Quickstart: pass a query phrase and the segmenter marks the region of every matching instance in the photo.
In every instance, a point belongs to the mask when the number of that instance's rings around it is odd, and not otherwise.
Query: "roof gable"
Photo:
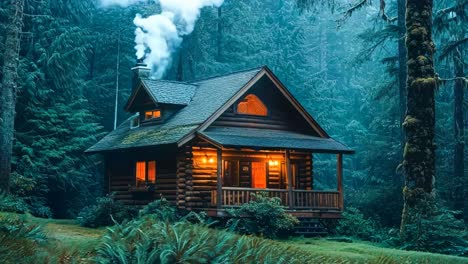
[[[251,79],[242,87],[230,98],[210,116],[193,132],[184,137],[181,141],[178,142],[179,147],[183,145],[194,137],[196,132],[202,132],[208,128],[217,119],[230,107],[240,99],[247,94],[247,93],[262,77],[266,77],[270,79],[273,83],[275,87],[279,90],[304,119],[308,124],[312,127],[319,137],[328,138],[330,137],[325,131],[312,117],[305,109],[294,97],[288,90],[271,71],[267,66],[262,66],[255,76]]]
[[[126,111],[134,111],[135,108],[138,108],[138,104],[142,103],[137,99],[145,94],[152,100],[154,104],[168,104],[185,106],[189,104],[196,91],[196,85],[186,83],[169,81],[163,80],[141,79],[139,84],[130,97],[125,107]]]

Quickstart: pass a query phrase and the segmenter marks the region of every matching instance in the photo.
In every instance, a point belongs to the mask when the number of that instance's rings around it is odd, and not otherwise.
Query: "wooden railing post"
[[[217,203],[217,208],[220,209],[221,209],[222,205],[222,149],[217,149],[217,195],[216,199]]]
[[[339,153],[341,154],[337,154],[337,190],[339,193],[339,206],[340,210],[343,210],[344,208],[343,197],[344,199],[343,190],[343,154]]]
[[[285,152],[285,160],[286,172],[288,180],[288,198],[289,208],[292,209],[294,208],[294,199],[293,195],[294,195],[292,187],[292,176],[290,160],[290,152],[291,151],[287,150]]]

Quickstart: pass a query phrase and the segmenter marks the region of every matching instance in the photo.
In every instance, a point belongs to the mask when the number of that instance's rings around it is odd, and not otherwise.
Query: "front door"
[[[267,188],[267,176],[266,163],[262,162],[252,162],[251,165],[251,170],[252,188],[260,188],[264,189]]]

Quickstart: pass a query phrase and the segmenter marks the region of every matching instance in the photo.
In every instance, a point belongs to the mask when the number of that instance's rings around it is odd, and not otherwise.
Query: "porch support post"
[[[294,208],[293,189],[292,188],[292,176],[290,160],[290,152],[289,150],[285,150],[285,160],[286,172],[288,180],[288,196],[289,208],[292,209]]]
[[[344,209],[343,204],[344,206],[343,199],[343,178],[342,180],[343,174],[343,154],[339,153],[341,154],[337,154],[337,190],[339,193],[339,207],[342,211]]]
[[[217,208],[220,209],[221,209],[222,205],[222,149],[218,148],[220,149],[217,149],[217,198],[216,196]]]

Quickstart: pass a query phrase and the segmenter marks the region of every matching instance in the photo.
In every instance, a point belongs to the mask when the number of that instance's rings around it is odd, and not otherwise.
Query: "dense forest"
[[[466,225],[468,218],[467,186],[468,180],[468,150],[465,145],[468,126],[467,61],[468,0],[421,1],[411,0],[362,1],[340,0],[221,0],[217,1],[195,1],[200,7],[190,20],[178,25],[179,35],[172,38],[165,36],[164,48],[158,54],[149,52],[144,59],[153,67],[153,76],[162,79],[187,82],[211,76],[267,65],[331,136],[355,150],[355,154],[344,158],[344,216],[335,231],[337,235],[371,241],[393,247],[467,256]],[[132,91],[132,68],[147,50],[161,48],[161,43],[139,42],[138,36],[160,35],[145,18],[162,12],[166,1],[28,0],[5,0],[0,2],[0,188],[4,190],[0,211],[25,212],[40,218],[74,219],[84,217],[83,208],[101,202],[106,198],[102,159],[96,155],[85,155],[84,151],[131,116],[123,108]],[[319,154],[314,157],[314,188],[324,190],[336,185],[334,155]],[[195,234],[205,227],[185,227],[176,223],[174,230],[190,229]],[[136,236],[120,225],[112,234]],[[0,226],[0,241],[7,241],[3,234],[9,228]],[[121,241],[140,243],[135,236]],[[100,251],[100,261],[112,255]],[[135,230],[149,223],[134,223]],[[0,219],[0,225],[13,224]],[[183,6],[185,1],[172,1]],[[158,228],[166,228],[161,221]],[[153,263],[148,259],[139,263]]]

